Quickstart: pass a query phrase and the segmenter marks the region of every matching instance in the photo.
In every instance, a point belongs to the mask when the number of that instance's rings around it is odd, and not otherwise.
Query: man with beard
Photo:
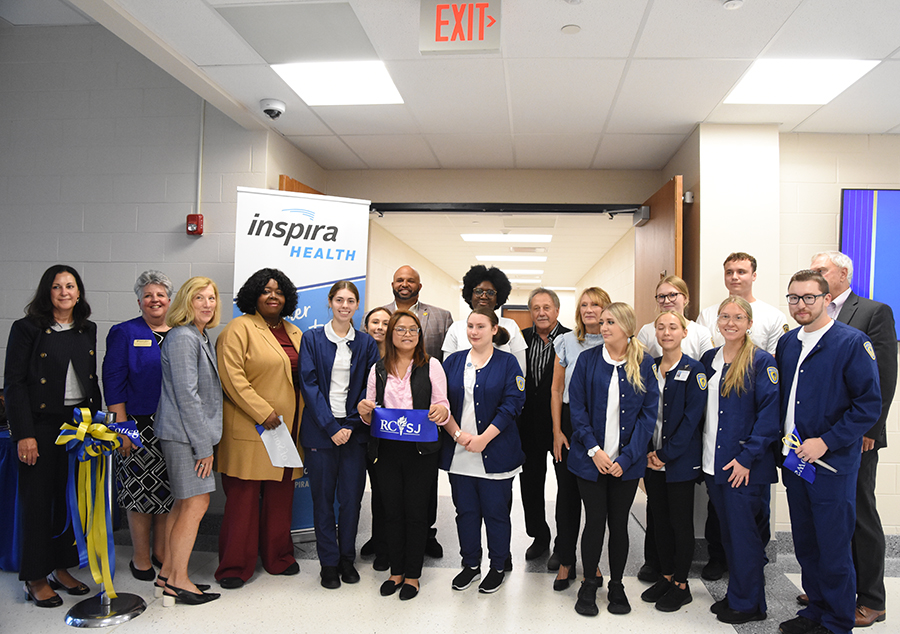
[[[851,543],[856,521],[856,486],[864,436],[875,424],[881,412],[881,394],[875,353],[870,339],[861,331],[831,318],[825,310],[832,300],[827,280],[814,270],[802,270],[791,276],[787,298],[791,315],[801,327],[791,331],[779,340],[776,354],[780,375],[781,409],[785,441],[782,453],[786,458],[791,451],[803,462],[791,467],[786,459],[783,480],[786,487],[795,553],[802,570],[802,582],[809,599],[809,605],[798,612],[798,616],[779,625],[782,634],[849,634],[855,623],[856,580]]]
[[[419,274],[415,269],[407,265],[403,265],[394,273],[392,284],[392,289],[395,300],[384,307],[391,311],[402,310],[412,312],[418,316],[424,330],[421,334],[427,354],[439,360],[443,360],[443,353],[441,347],[447,332],[453,322],[450,312],[441,308],[425,304],[419,300],[419,294],[422,287]]]

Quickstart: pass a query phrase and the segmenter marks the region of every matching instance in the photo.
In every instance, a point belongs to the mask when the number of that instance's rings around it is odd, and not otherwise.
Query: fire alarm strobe
[[[188,235],[203,235],[203,214],[188,214],[186,222],[186,231]]]

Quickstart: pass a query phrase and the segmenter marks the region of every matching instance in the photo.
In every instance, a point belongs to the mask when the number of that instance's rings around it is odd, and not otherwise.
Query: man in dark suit
[[[897,340],[893,313],[888,305],[858,296],[850,289],[854,265],[849,257],[839,251],[827,251],[814,256],[810,268],[823,276],[828,283],[833,300],[827,308],[830,317],[863,331],[870,339],[875,353],[881,388],[882,410],[877,422],[863,437],[862,457],[858,475],[856,504],[857,514],[853,543],[853,555],[857,578],[857,605],[855,627],[865,627],[885,619],[885,598],[884,575],[885,541],[883,530],[876,506],[875,488],[879,449],[886,446],[886,420],[896,387],[898,371]]]
[[[571,330],[558,323],[560,300],[554,291],[544,288],[536,288],[530,293],[528,304],[534,325],[522,332],[527,345],[526,398],[522,413],[518,422],[522,446],[526,459],[520,474],[520,482],[527,534],[533,538],[533,542],[526,551],[526,560],[535,559],[546,553],[550,545],[550,530],[545,517],[545,499],[544,492],[548,453],[552,450],[553,440],[550,406],[554,356],[553,338]]]

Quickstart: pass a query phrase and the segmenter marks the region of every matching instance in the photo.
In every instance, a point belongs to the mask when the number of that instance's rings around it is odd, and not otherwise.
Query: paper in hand
[[[301,468],[303,465],[295,444],[281,416],[279,416],[280,425],[273,429],[267,430],[261,425],[255,425],[266,449],[273,467],[280,467]]]

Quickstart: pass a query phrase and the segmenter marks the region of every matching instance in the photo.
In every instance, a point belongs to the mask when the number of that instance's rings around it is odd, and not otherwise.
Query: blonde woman
[[[608,611],[614,614],[626,614],[631,610],[622,581],[629,545],[627,523],[638,482],[645,472],[647,447],[654,428],[659,400],[656,365],[635,336],[635,317],[633,309],[625,303],[613,303],[602,312],[600,331],[604,341],[603,345],[583,352],[579,357],[569,386],[570,410],[573,429],[567,468],[578,478],[579,489],[584,505],[586,522],[582,538],[582,558],[586,576],[579,591],[575,611],[582,615],[593,616],[598,614],[596,599],[598,579],[590,576],[598,567],[607,523],[610,529],[609,542],[610,580],[608,586]]]
[[[219,593],[206,593],[188,577],[188,565],[199,525],[208,507],[209,493],[215,490],[215,481],[212,474],[213,448],[221,439],[223,398],[217,367],[215,347],[207,333],[208,329],[216,327],[220,319],[219,293],[214,281],[205,277],[193,277],[182,285],[171,304],[165,322],[171,329],[161,348],[162,386],[158,412],[154,424],[154,433],[161,442],[175,502],[167,526],[165,558],[157,579],[157,586],[163,587],[163,605],[169,607],[178,601],[192,606],[218,599]]]
[[[701,360],[708,378],[708,394],[701,463],[710,497],[720,520],[722,541],[730,572],[727,596],[710,608],[721,622],[738,624],[766,619],[765,582],[763,571],[766,561],[764,549],[768,526],[758,526],[756,519],[768,504],[770,484],[776,481],[776,467],[772,445],[779,436],[779,385],[775,359],[767,352],[758,348],[751,340],[752,308],[746,300],[733,296],[720,303],[717,319],[718,328],[725,341],[725,345],[705,353]]]

